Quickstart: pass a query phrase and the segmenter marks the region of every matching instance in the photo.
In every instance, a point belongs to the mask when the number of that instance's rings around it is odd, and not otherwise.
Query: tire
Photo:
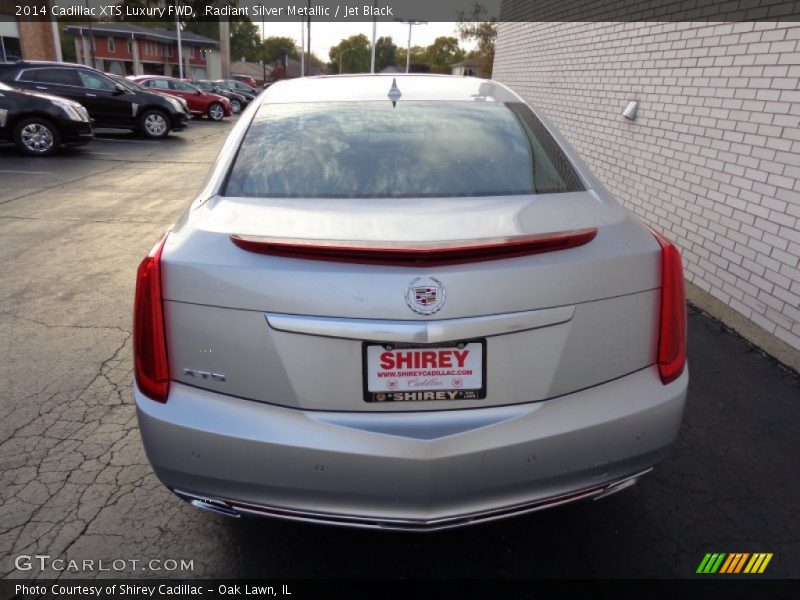
[[[38,117],[31,117],[20,120],[14,128],[14,141],[18,149],[23,153],[29,156],[51,156],[59,152],[61,148],[61,140],[59,131],[53,123],[46,119]]]
[[[162,111],[154,109],[143,111],[139,118],[139,131],[143,136],[154,139],[164,139],[169,133],[171,128],[168,116]]]
[[[237,115],[241,113],[243,107],[241,101],[235,98],[231,99],[230,100],[230,101],[232,113]]]
[[[217,121],[221,121],[225,116],[225,110],[222,104],[215,102],[208,107],[207,115],[210,120]]]

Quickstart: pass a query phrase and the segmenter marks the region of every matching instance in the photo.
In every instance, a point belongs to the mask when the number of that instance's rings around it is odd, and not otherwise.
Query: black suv
[[[147,91],[133,89],[114,81],[102,72],[87,66],[65,63],[29,61],[19,61],[14,63],[0,63],[0,80],[10,86],[56,95],[76,101],[85,106],[94,121],[94,126],[135,130],[150,138],[164,138],[171,131],[177,131],[186,127],[188,117],[177,100]]]
[[[93,138],[92,124],[86,109],[79,104],[70,100],[33,92],[15,90],[0,82],[0,141],[14,142],[22,153],[34,156],[47,156],[57,153],[62,145],[81,145],[90,142]]]

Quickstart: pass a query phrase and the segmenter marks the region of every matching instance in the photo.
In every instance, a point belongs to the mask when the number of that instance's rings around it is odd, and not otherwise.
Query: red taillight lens
[[[135,378],[140,391],[150,398],[160,402],[166,402],[169,390],[169,368],[167,356],[164,316],[161,287],[161,255],[167,236],[163,236],[138,267],[134,307],[133,332],[133,341],[135,372]]]
[[[661,298],[659,336],[657,359],[660,376],[664,385],[672,382],[682,374],[686,363],[686,350],[687,328],[684,283],[683,271],[679,250],[675,245],[659,233],[651,229],[662,249],[661,272]]]

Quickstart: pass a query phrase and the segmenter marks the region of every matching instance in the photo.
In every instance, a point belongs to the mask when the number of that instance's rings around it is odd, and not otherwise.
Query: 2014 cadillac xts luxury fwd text
[[[498,83],[472,78],[409,75],[306,78],[274,84],[246,110],[228,138],[202,192],[139,267],[134,313],[135,397],[143,441],[154,470],[167,487],[196,506],[232,516],[251,514],[366,527],[436,529],[485,521],[581,499],[598,498],[628,487],[664,457],[680,427],[688,382],[685,360],[686,319],[681,262],[677,247],[633,217],[614,200],[552,127],[517,95]]]

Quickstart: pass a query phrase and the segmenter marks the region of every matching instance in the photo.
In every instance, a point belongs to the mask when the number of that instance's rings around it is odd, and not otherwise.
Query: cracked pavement
[[[194,509],[169,493],[152,474],[140,441],[130,387],[132,379],[130,320],[136,266],[163,230],[186,207],[199,187],[231,125],[196,121],[186,131],[159,142],[141,140],[129,134],[103,133],[90,145],[48,160],[22,158],[9,147],[0,147],[0,282],[0,338],[3,350],[0,365],[0,576],[21,578],[114,576],[233,577],[691,577],[705,552],[774,552],[769,577],[800,577],[800,381],[704,315],[690,311],[690,395],[683,429],[671,457],[634,488],[599,502],[579,504],[476,527],[425,535],[356,531],[267,520],[231,520]],[[128,568],[110,572],[15,570],[14,558],[23,554],[78,560],[191,559],[193,570],[167,572]]]

